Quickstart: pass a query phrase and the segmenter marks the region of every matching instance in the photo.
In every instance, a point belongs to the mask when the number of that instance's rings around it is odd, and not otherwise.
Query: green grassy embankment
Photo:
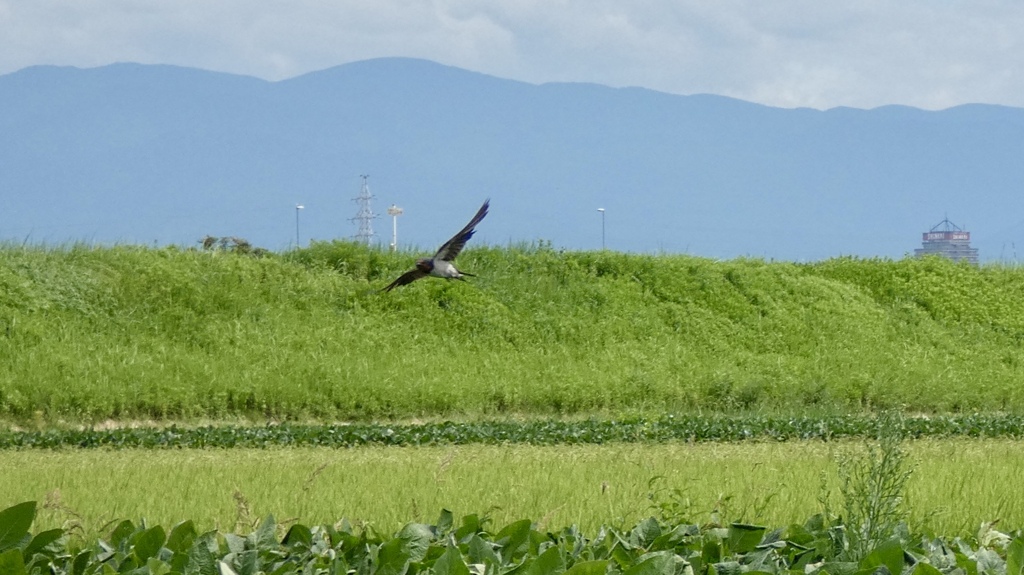
[[[384,294],[376,291],[408,267],[416,254],[373,251],[348,243],[317,243],[307,249],[261,257],[173,248],[0,246],[0,418],[23,424],[93,423],[108,420],[205,421],[282,419],[355,421],[495,417],[603,416],[673,412],[860,413],[891,407],[921,413],[1024,412],[1024,270],[991,265],[974,268],[941,260],[863,260],[843,258],[805,265],[746,259],[715,261],[688,256],[555,251],[545,246],[467,249],[459,266],[480,275],[465,283],[428,279]]]

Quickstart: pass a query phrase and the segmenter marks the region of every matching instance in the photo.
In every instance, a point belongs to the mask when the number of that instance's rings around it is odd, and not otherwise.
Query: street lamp
[[[601,213],[602,228],[602,232],[601,236],[602,240],[602,250],[605,250],[605,208],[598,208],[597,211]]]
[[[304,209],[304,206],[300,204],[297,204],[295,210],[296,208],[296,248],[300,247],[299,221],[299,216],[300,210]]]
[[[403,210],[393,203],[387,210],[387,213],[393,217],[393,238],[390,247],[391,251],[396,251],[397,247],[397,216],[402,215]]]

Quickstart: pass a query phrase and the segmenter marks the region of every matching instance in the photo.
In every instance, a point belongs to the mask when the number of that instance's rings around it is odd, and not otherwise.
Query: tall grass
[[[392,533],[408,521],[432,521],[443,507],[457,514],[489,513],[497,525],[528,517],[555,528],[575,524],[591,532],[602,524],[630,525],[651,515],[704,524],[712,518],[779,526],[802,521],[823,510],[815,498],[822,474],[833,495],[831,506],[839,510],[837,461],[864,453],[861,441],[843,441],[579,446],[451,446],[445,447],[332,449],[128,450],[60,450],[0,451],[0,509],[28,499],[42,504],[36,530],[74,524],[93,534],[113,520],[143,518],[166,526],[192,518],[202,530],[216,526],[230,530],[240,523],[248,527],[271,512],[280,520],[333,523],[343,517]],[[1024,447],[1018,440],[910,440],[905,445],[915,472],[906,485],[911,528],[948,535],[974,535],[982,522],[1000,519],[1004,532],[1024,526],[1024,503],[1016,488],[1024,458]]]
[[[383,252],[340,241],[282,254],[249,255],[173,248],[64,246],[56,248],[11,245],[0,247],[0,417],[26,424],[94,423],[106,420],[310,419],[367,420],[599,415],[681,411],[870,411],[895,407],[918,412],[1023,411],[1024,405],[1024,270],[992,266],[974,268],[941,260],[863,260],[844,258],[806,265],[748,259],[717,261],[687,256],[556,251],[545,245],[470,248],[460,256],[459,266],[479,275],[466,283],[426,279],[385,294],[378,289],[407,268],[416,254]]]

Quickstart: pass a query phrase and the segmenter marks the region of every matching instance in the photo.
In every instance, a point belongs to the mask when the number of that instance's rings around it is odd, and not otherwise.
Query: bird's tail
[[[461,280],[461,276],[477,277],[476,276],[476,274],[474,274],[461,271],[459,271],[460,277]]]

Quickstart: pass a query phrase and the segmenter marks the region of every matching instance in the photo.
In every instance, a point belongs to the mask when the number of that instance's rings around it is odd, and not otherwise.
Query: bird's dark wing
[[[382,290],[383,291],[390,291],[396,287],[408,284],[418,279],[425,277],[430,274],[417,268],[414,268],[400,276]]]
[[[467,225],[444,244],[440,248],[434,256],[434,259],[439,259],[443,261],[453,261],[463,248],[468,240],[472,237],[475,232],[474,227],[488,214],[489,202],[488,198]]]

